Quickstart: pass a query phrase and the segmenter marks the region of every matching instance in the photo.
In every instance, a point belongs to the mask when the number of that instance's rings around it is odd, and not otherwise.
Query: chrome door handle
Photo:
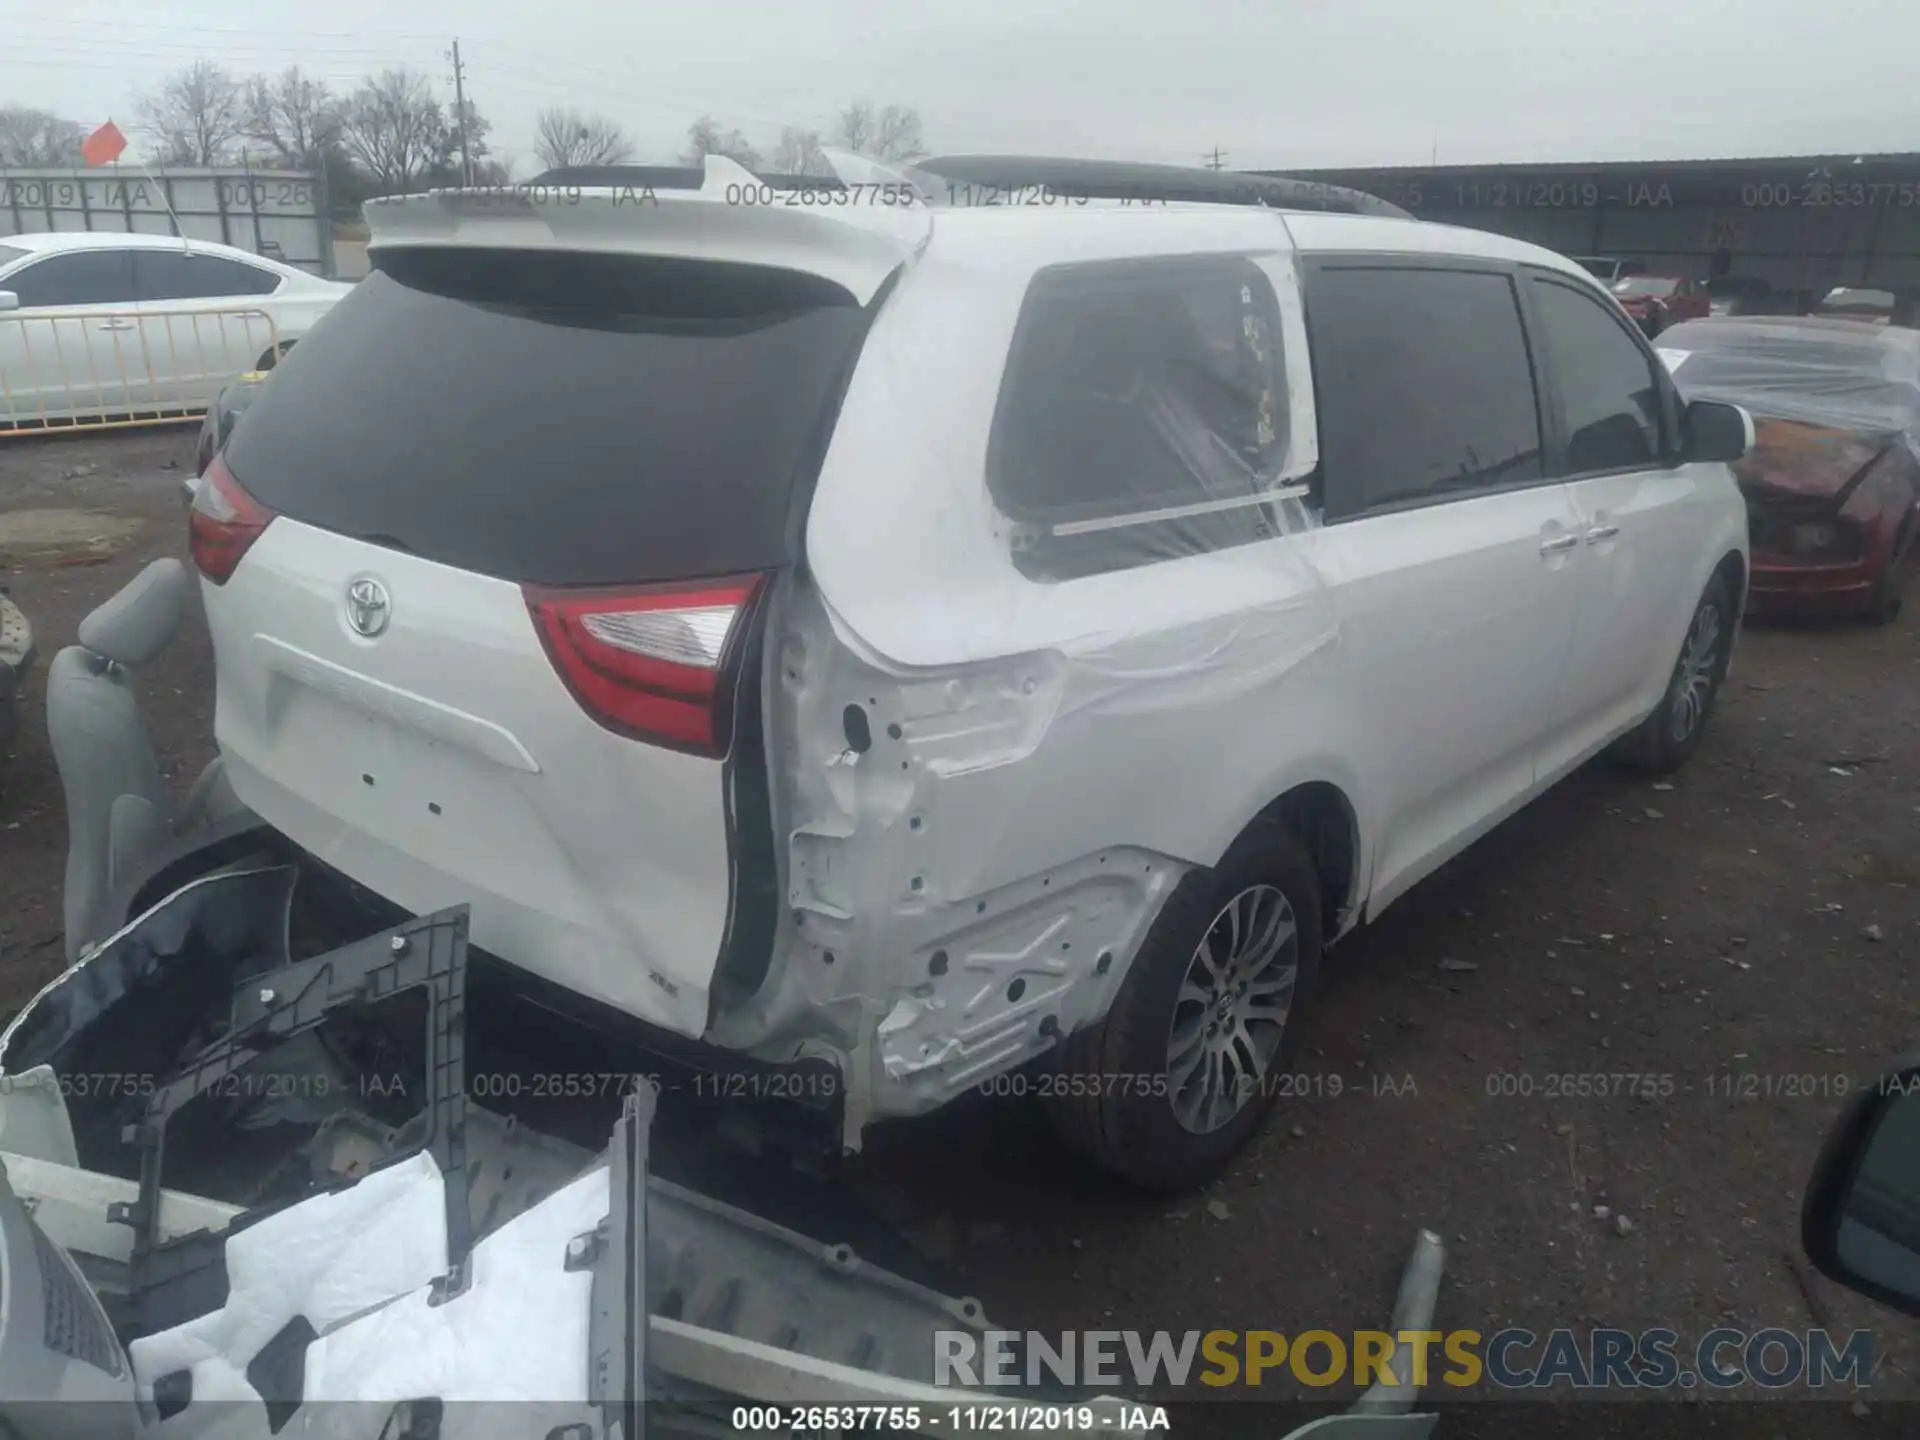
[[[1543,541],[1540,546],[1540,554],[1545,555],[1565,552],[1579,545],[1580,537],[1575,534],[1566,534]]]
[[[1587,530],[1586,537],[1588,543],[1593,544],[1616,537],[1621,531],[1617,525],[1607,524],[1594,526]]]

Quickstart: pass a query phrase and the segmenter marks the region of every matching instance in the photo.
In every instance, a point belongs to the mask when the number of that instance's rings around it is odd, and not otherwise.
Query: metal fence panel
[[[185,311],[152,312],[79,307],[64,312],[0,314],[0,434],[35,433],[49,429],[91,430],[171,423],[203,415],[225,385],[279,347],[277,323],[266,310],[250,307],[221,306]]]

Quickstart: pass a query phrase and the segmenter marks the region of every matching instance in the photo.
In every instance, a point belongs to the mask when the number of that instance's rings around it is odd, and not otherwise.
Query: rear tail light
[[[749,613],[766,577],[754,575],[668,586],[590,590],[523,587],[527,603],[549,657],[576,700],[596,722],[618,734],[714,759],[726,755],[732,736],[733,699]]]
[[[197,568],[217,585],[225,584],[245,554],[275,517],[275,513],[250,496],[232,475],[222,457],[216,453],[202,476],[189,515],[190,551]]]

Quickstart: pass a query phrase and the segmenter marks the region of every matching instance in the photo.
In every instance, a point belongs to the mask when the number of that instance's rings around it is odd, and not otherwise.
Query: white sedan
[[[223,386],[238,374],[269,367],[352,287],[233,247],[160,235],[86,232],[0,236],[0,426],[71,423],[116,416],[190,416],[205,410]]]

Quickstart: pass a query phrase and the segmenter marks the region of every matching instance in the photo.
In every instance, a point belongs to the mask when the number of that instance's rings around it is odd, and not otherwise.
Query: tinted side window
[[[1469,492],[1540,479],[1543,473],[1540,417],[1516,294],[1507,275],[1463,270],[1332,265],[1318,268],[1308,278],[1307,309],[1313,352],[1326,518],[1332,520],[1384,505]]]
[[[53,306],[111,304],[131,304],[135,297],[130,251],[105,249],[80,251],[47,257],[11,275],[6,286],[17,294],[21,308]]]
[[[996,410],[988,455],[988,487],[999,508],[1017,523],[1016,549],[1030,541],[1049,552],[1044,561],[1027,554],[1022,566],[1037,578],[1057,578],[1260,539],[1274,532],[1255,499],[1271,488],[1286,466],[1289,409],[1278,304],[1266,275],[1240,256],[1060,266],[1035,277],[1017,326]],[[1210,519],[1183,515],[1177,523],[1143,518],[1196,505],[1214,507]],[[1071,527],[1092,525],[1074,544]]]
[[[1542,342],[1563,407],[1568,438],[1568,469],[1574,473],[1660,464],[1662,393],[1650,361],[1601,301],[1555,281],[1536,277],[1533,282],[1543,334]]]
[[[134,261],[137,289],[141,299],[149,301],[246,296],[271,293],[280,284],[280,277],[256,267],[222,257],[169,251],[135,251]]]

